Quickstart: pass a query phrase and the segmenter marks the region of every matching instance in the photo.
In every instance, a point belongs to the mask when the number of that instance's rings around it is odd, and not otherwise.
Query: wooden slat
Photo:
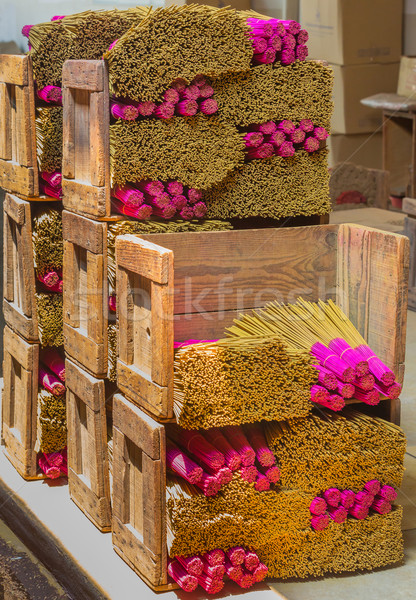
[[[161,445],[161,433],[163,430],[159,424],[130,402],[120,394],[115,394],[113,398],[113,425],[117,428],[136,445],[140,448],[153,460],[159,460],[161,457],[160,451]]]
[[[65,348],[66,353],[73,359],[92,374],[97,377],[106,377],[108,369],[107,359],[107,355],[103,344],[98,344],[89,338],[86,330],[82,331],[64,323],[63,331]]]
[[[97,412],[103,409],[103,399],[105,399],[105,389],[104,380],[95,378],[85,371],[80,368],[68,359],[67,358],[65,366],[67,387],[77,396],[82,399],[85,404],[92,410]]]
[[[33,167],[28,167],[15,164],[9,161],[0,160],[0,179],[2,183],[2,187],[7,191],[18,193],[24,196],[34,196],[36,192],[35,183],[35,171]]]
[[[17,152],[17,161],[21,166],[34,167],[36,163],[33,162],[31,133],[32,129],[30,106],[30,96],[28,87],[15,86],[16,117],[15,124],[15,132]]]
[[[0,56],[0,82],[2,82],[14,85],[23,86],[28,85],[29,80],[28,77],[28,64],[29,58],[25,55],[10,55],[4,54]]]
[[[109,125],[109,95],[107,91],[105,92],[92,92],[90,98],[90,114],[89,118],[90,134],[90,161],[91,183],[95,186],[107,186],[110,184],[109,177],[110,170]]]
[[[62,177],[72,179],[75,177],[75,105],[73,92],[68,88],[64,87],[62,91],[63,107],[63,145],[62,168]]]
[[[6,326],[4,330],[4,346],[9,354],[14,357],[17,362],[25,369],[29,371],[32,371],[37,358],[39,349],[38,344],[30,343],[22,338],[10,328]]]
[[[106,258],[103,254],[94,254],[87,251],[87,288],[86,292],[87,306],[87,329],[89,338],[98,345],[103,346],[103,353],[107,356],[107,333],[108,291],[107,278],[105,275],[107,271],[106,266],[107,263]],[[80,295],[85,294],[85,290],[80,288]]]
[[[11,160],[12,156],[11,126],[11,111],[9,90],[7,84],[0,82],[0,120],[1,124],[0,133],[0,159],[7,160]]]
[[[104,90],[105,80],[105,63],[101,60],[67,60],[63,66],[62,77],[62,84],[64,88],[66,87],[74,89],[86,90],[94,92],[99,92]]]
[[[136,273],[156,283],[165,284],[169,282],[169,276],[171,275],[173,266],[173,255],[171,251],[148,240],[141,240],[136,236],[128,234],[126,235],[118,236],[116,240],[116,249],[117,263],[122,267],[131,272]],[[162,240],[165,241],[165,236]]]
[[[63,179],[62,183],[63,193],[63,205],[65,209],[85,216],[98,217],[104,217],[110,215],[110,192],[108,187],[95,187],[82,182],[69,179]]]
[[[62,215],[63,239],[94,253],[97,254],[106,252],[107,247],[106,242],[107,228],[105,223],[101,223],[75,214],[67,211],[63,211]]]

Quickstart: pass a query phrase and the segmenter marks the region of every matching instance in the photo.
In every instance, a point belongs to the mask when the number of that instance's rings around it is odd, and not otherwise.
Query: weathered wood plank
[[[14,85],[23,86],[28,85],[29,81],[28,74],[28,67],[29,57],[25,55],[14,55],[2,54],[0,57],[0,82],[2,82]]]

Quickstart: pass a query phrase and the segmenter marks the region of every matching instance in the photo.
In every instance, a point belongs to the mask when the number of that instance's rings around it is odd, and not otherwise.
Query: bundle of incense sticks
[[[62,346],[64,342],[63,337],[63,303],[62,294],[58,293],[35,293],[36,302],[39,334],[40,342],[42,347],[51,346]]]
[[[36,451],[40,451],[48,453],[54,453],[59,451],[66,446],[67,440],[65,395],[57,397],[43,388],[40,388],[38,394],[37,431]]]
[[[246,147],[246,159],[250,160],[262,158],[269,158],[274,155],[288,158],[294,155],[297,150],[305,149],[308,152],[314,152],[320,149],[321,142],[325,140],[329,134],[323,127],[315,127],[311,120],[303,120],[297,123],[287,119],[280,121],[267,121],[264,123],[248,126],[248,132],[244,134],[244,139]]]
[[[57,171],[61,172],[62,160],[62,151],[63,141],[62,137],[63,121],[63,108],[59,106],[52,106],[54,107],[37,108],[36,125],[36,133],[37,155],[39,169],[41,173],[53,173]],[[42,185],[47,185],[49,189],[60,191],[60,187],[55,188],[50,182]],[[56,191],[49,195],[60,197]]]
[[[300,299],[294,304],[286,305],[279,303],[272,303],[261,310],[241,318],[229,330],[231,334],[241,338],[250,335],[278,335],[287,343],[300,349],[308,349],[323,368],[330,371],[337,379],[337,391],[344,398],[354,398],[366,404],[376,405],[381,399],[379,390],[384,389],[387,396],[390,395],[390,387],[394,385],[391,395],[400,394],[400,386],[395,380],[394,374],[374,353],[346,316],[333,301],[313,303]],[[311,390],[312,401],[330,408],[333,401],[337,407],[342,407],[343,402],[338,394],[336,399],[323,386],[315,385]]]
[[[400,487],[403,471],[403,460],[405,448],[405,439],[402,430],[398,427],[381,419],[371,417],[350,409],[345,409],[342,416],[322,409],[320,413],[308,417],[280,422],[267,423],[264,425],[267,442],[276,457],[281,475],[280,482],[282,486],[310,491],[318,497],[323,490],[334,488],[341,491],[340,503],[345,508],[351,508],[351,497],[345,502],[345,490],[361,491],[370,480],[385,482],[395,488]]]
[[[333,109],[332,96],[333,73],[329,67],[314,61],[297,62],[285,68],[277,68],[272,65],[262,65],[245,72],[227,74],[212,80],[219,109],[218,115],[222,119],[238,127],[247,127],[254,123],[262,123],[272,120],[289,120],[298,123],[307,118],[329,131],[331,114]]]
[[[53,348],[46,348],[41,351],[41,355],[40,359],[43,364],[63,382],[65,382],[65,361],[60,352]]]
[[[67,476],[68,472],[67,461],[66,448],[64,451],[60,452],[47,453],[43,452],[39,455],[38,460],[38,464],[42,471],[48,478],[55,479],[62,476]]]
[[[278,339],[255,337],[250,338],[220,340],[216,342],[194,344],[177,349],[175,353],[174,372],[174,410],[178,424],[188,429],[205,428],[255,422],[260,420],[285,419],[291,416],[300,416],[308,414],[311,408],[310,399],[310,388],[316,379],[315,370],[311,364],[313,360],[308,354],[300,351],[293,351]]]
[[[47,85],[41,89],[37,89],[37,96],[46,103],[62,105],[62,88],[58,86],[51,85]]]
[[[65,386],[59,378],[53,373],[40,364],[39,367],[39,384],[55,396],[60,396],[65,393]]]
[[[107,375],[109,380],[114,383],[116,383],[117,379],[117,325],[113,323],[109,323],[107,327],[108,349],[108,371]]]
[[[279,534],[262,546],[255,547],[260,560],[269,567],[268,576],[284,579],[293,577],[306,578],[313,576],[322,576],[326,574],[360,571],[367,571],[400,562],[403,558],[403,540],[401,531],[402,507],[397,507],[388,514],[384,515],[373,513],[366,520],[350,519],[339,525],[332,521],[324,531],[303,530]]]
[[[186,186],[200,190],[205,189],[223,180],[227,174],[244,162],[244,142],[235,127],[226,122],[222,122],[215,116],[208,119],[205,115],[197,114],[192,120],[175,117],[167,120],[159,119],[145,119],[137,121],[127,121],[119,120],[110,126],[110,148],[112,180],[114,184],[123,186],[128,182],[148,180],[179,180]]]
[[[228,219],[237,218],[245,218],[254,216],[278,219],[291,216],[302,215],[325,214],[331,210],[329,199],[329,176],[327,166],[327,149],[310,154],[303,150],[288,158],[274,156],[268,159],[247,161],[243,166],[237,168],[218,184],[211,187],[204,192],[204,200],[208,208],[207,217],[212,218]]]
[[[249,28],[240,14],[233,10],[225,9],[216,9],[206,6],[191,5],[157,9],[123,35],[112,48],[103,55],[108,59],[110,82],[117,96],[129,98],[138,102],[145,101],[157,102],[174,81],[180,78],[190,83],[200,74],[216,76],[229,72],[248,71],[253,54],[250,40],[247,35]],[[163,62],[163,69],[154,70],[155,61]],[[169,48],[177,48],[181,51],[170,52]]]
[[[40,280],[44,279],[47,275],[54,272],[58,275],[62,272],[63,258],[62,213],[56,209],[50,208],[42,208],[34,213],[32,225],[32,239],[34,259],[34,264],[37,276]]]
[[[56,270],[52,270],[44,273],[43,274],[39,273],[37,275],[37,279],[41,282],[44,287],[45,291],[57,292],[62,293],[63,287],[62,273]]]

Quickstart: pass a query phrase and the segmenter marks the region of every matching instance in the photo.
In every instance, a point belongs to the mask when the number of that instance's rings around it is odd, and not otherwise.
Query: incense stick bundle
[[[129,104],[125,104],[119,101],[111,100],[110,103],[110,111],[112,116],[117,119],[123,119],[128,121],[137,119],[139,115],[139,111],[136,105]]]
[[[42,347],[49,346],[62,346],[64,342],[63,337],[63,303],[62,294],[56,293],[35,293],[37,310],[38,326],[40,342]]]
[[[198,586],[198,581],[196,577],[192,575],[190,575],[178,561],[170,561],[168,565],[168,572],[170,576],[183,590],[187,592],[191,592],[195,590]]]
[[[255,453],[257,461],[264,467],[269,467],[275,464],[275,457],[268,446],[264,435],[263,430],[259,424],[250,424],[244,426],[244,431],[247,437],[248,441]]]
[[[232,566],[238,566],[244,564],[245,558],[246,556],[244,548],[240,546],[234,546],[236,547],[229,548],[226,552],[226,554]]]
[[[187,572],[192,575],[199,575],[203,572],[204,564],[201,558],[197,556],[191,556],[187,557],[181,556],[175,556],[176,560],[181,563]]]
[[[213,446],[197,431],[189,431],[172,424],[168,430],[168,436],[172,438],[175,442],[186,449],[190,453],[196,456],[201,461],[210,468],[217,469],[221,468],[224,464],[225,460],[224,456]]]
[[[341,493],[341,498],[340,503],[344,508],[348,509],[352,507],[355,501],[355,493],[351,490],[343,490]]]
[[[65,395],[57,397],[52,394],[45,389],[40,388],[38,394],[37,429],[36,451],[41,451],[47,453],[52,453],[60,451],[65,447],[67,442],[66,417]]]
[[[53,466],[51,466],[43,455],[41,454],[38,458],[38,464],[41,469],[46,476],[51,479],[55,479],[61,476],[61,472],[60,468]]]
[[[110,381],[115,383],[117,379],[117,359],[118,355],[117,346],[117,328],[116,324],[109,323],[107,328],[108,348],[108,378]]]
[[[254,465],[256,454],[247,439],[242,428],[237,426],[227,426],[222,429],[223,434],[240,456],[242,465],[246,467]],[[259,434],[261,437],[261,430]]]
[[[36,115],[36,133],[37,155],[39,171],[51,173],[61,170],[62,162],[62,151],[63,141],[62,137],[63,125],[63,108],[58,106],[53,107],[37,108]]]
[[[60,396],[65,393],[65,387],[60,379],[51,372],[46,369],[41,365],[39,365],[39,384],[55,396]]]
[[[201,432],[202,434],[207,440],[209,442],[223,454],[225,459],[225,464],[231,471],[235,471],[240,467],[241,463],[241,457],[237,451],[233,448],[229,442],[224,436],[221,430],[217,428],[213,428]]]
[[[63,263],[62,215],[60,211],[52,208],[41,209],[35,212],[32,225],[32,238],[35,270],[38,277],[43,277],[46,273],[57,270],[61,272]]]
[[[317,516],[321,515],[325,513],[327,509],[327,504],[325,500],[321,497],[317,496],[312,501],[310,505],[310,510],[311,514]]]
[[[202,479],[203,469],[195,463],[173,443],[167,438],[166,445],[166,463],[168,468],[172,470],[177,474],[185,479],[190,483],[196,483]]]
[[[62,188],[62,175],[60,171],[55,171],[51,173],[45,172],[41,172],[40,174],[41,178],[47,182],[52,187],[58,189],[58,190]]]
[[[54,86],[48,85],[37,90],[37,96],[42,100],[48,103],[52,103],[62,105],[62,89],[58,86]]]

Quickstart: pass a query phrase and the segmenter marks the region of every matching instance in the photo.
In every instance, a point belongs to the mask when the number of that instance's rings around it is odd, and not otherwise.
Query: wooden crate
[[[108,366],[108,340],[107,336],[108,314],[107,244],[107,226],[105,222],[93,221],[63,210],[64,264],[65,290],[63,297],[64,329],[65,351],[73,359],[96,377],[106,377]]]
[[[224,330],[240,312],[260,307],[273,300],[291,302],[300,296],[313,301],[331,298],[341,307],[373,349],[394,371],[399,381],[403,381],[407,308],[407,283],[409,263],[409,243],[406,237],[356,225],[344,224],[297,228],[196,233],[143,236],[126,235],[118,237],[116,243],[117,283],[117,315],[119,326],[117,377],[119,389],[131,400],[160,421],[173,419],[173,342],[189,339],[216,339],[224,336]],[[389,419],[399,422],[400,401],[385,400],[389,405]]]
[[[39,183],[36,152],[35,108],[34,84],[30,57],[22,55],[0,55],[0,176],[1,186],[8,191],[28,196],[39,196]]]
[[[107,447],[106,394],[104,380],[94,378],[67,359],[66,364],[67,410],[68,444],[68,477],[70,497],[80,509],[100,531],[106,532],[111,531],[111,508],[109,474]]]
[[[4,390],[2,404],[2,434],[5,446],[5,454],[21,476],[27,479],[35,479],[39,477],[38,473],[35,446],[37,434],[37,408],[38,384],[39,345],[27,342],[6,326],[4,330],[4,360],[3,364],[4,382]]]
[[[167,577],[166,508],[165,428],[132,404],[120,394],[116,394],[114,398],[113,413],[113,545],[116,552],[153,590],[160,591],[174,589],[178,587],[175,583],[169,583]]]
[[[3,312],[6,323],[15,331],[29,341],[39,341],[36,299],[35,295],[36,289],[32,240],[32,215],[30,202],[21,199],[11,194],[6,194],[3,206],[4,212],[4,289]]]

